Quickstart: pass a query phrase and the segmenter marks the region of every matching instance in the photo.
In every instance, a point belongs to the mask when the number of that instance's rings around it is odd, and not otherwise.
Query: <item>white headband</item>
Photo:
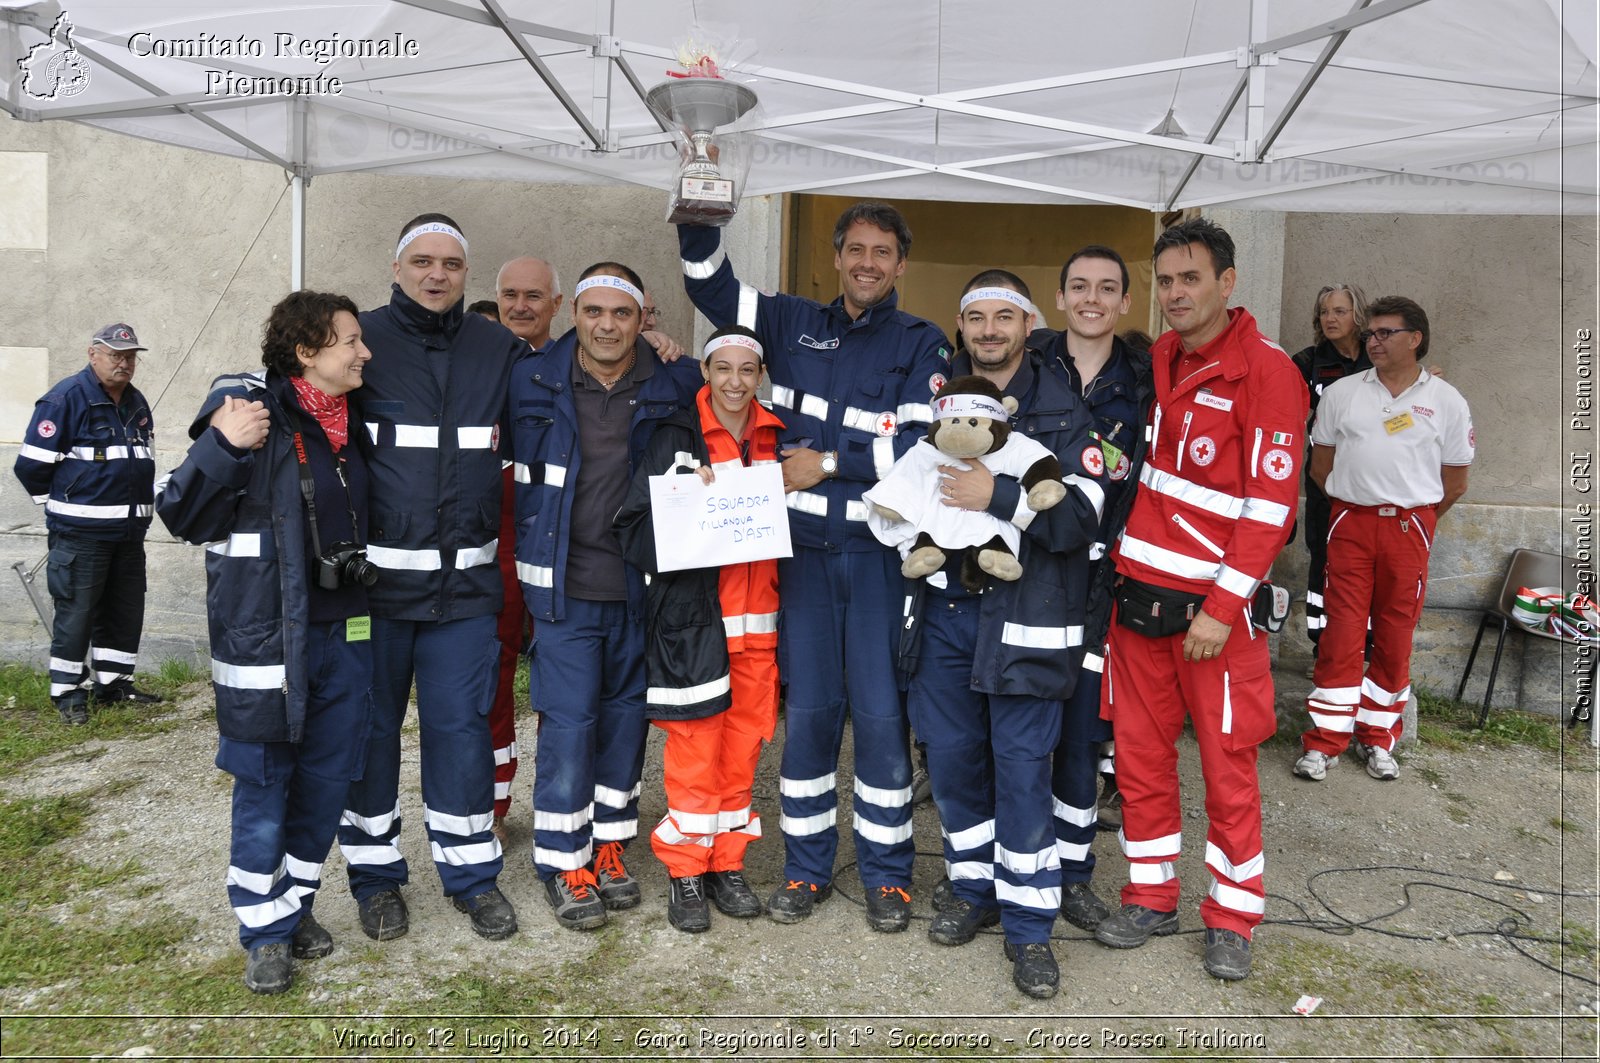
[[[461,245],[464,257],[468,247],[466,237],[456,228],[448,224],[440,222],[429,222],[418,225],[406,233],[399,241],[395,254],[396,262],[400,259],[405,248],[418,237],[430,233],[440,233],[450,236]]]
[[[574,303],[587,290],[598,287],[603,287],[622,291],[631,296],[642,309],[645,301],[643,293],[640,289],[625,279],[611,275],[597,275],[579,281],[574,292]]]
[[[736,333],[709,339],[703,348],[702,361],[709,359],[716,350],[726,346],[738,346],[754,352],[758,358],[764,361],[764,351],[762,346],[757,340]]]
[[[964,312],[972,302],[983,300],[1000,300],[1011,303],[1019,307],[1027,314],[1036,314],[1037,310],[1030,300],[1013,290],[1007,288],[991,287],[976,288],[966,294],[960,299],[959,312]]]
[[[971,415],[986,417],[1003,423],[1009,421],[1009,413],[1002,404],[993,399],[983,395],[963,393],[934,399],[932,403],[932,412],[936,420]]]

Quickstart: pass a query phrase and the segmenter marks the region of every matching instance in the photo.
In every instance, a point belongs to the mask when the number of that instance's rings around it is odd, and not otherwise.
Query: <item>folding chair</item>
[[[1494,656],[1476,726],[1482,728],[1487,720],[1507,632],[1513,629],[1529,636],[1577,645],[1578,641],[1565,638],[1545,630],[1534,629],[1513,620],[1512,610],[1518,589],[1561,586],[1565,595],[1576,589],[1576,570],[1563,555],[1528,549],[1518,549],[1513,552],[1495,602],[1481,617],[1476,637],[1456,691],[1456,700],[1462,700],[1485,630],[1497,620],[1499,627]],[[1595,683],[1600,657],[1600,644],[1590,644],[1589,684],[1587,688],[1591,702],[1598,693]],[[1591,738],[1595,735],[1591,708]]]

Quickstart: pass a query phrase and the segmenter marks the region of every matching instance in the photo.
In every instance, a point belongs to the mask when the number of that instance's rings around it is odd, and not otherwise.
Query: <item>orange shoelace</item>
[[[622,851],[622,844],[615,842],[609,842],[600,846],[595,857],[595,868],[597,873],[603,872],[613,879],[619,879],[627,877],[627,873],[621,859]]]
[[[796,891],[808,889],[812,892],[816,892],[817,888],[815,884],[809,883],[802,880],[788,880],[785,890]]]
[[[911,898],[908,891],[904,888],[891,886],[880,887],[880,896],[887,897],[895,893],[907,904],[911,904]]]
[[[587,900],[589,896],[589,890],[598,885],[594,876],[587,868],[581,868],[574,871],[559,872],[575,898],[579,900]]]

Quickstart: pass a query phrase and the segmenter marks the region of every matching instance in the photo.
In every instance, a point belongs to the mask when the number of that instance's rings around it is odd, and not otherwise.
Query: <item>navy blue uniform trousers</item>
[[[246,949],[290,940],[303,914],[311,910],[325,860],[333,842],[352,777],[358,772],[371,716],[372,655],[369,641],[347,642],[344,621],[312,625],[307,633],[310,674],[302,742],[244,742],[220,738],[216,766],[234,775],[230,861],[227,884],[230,903],[240,922],[240,941]]]
[[[530,661],[530,699],[540,717],[537,734],[533,799],[535,825],[533,862],[541,880],[590,865],[595,842],[627,842],[637,835],[640,786],[647,732],[644,622],[629,620],[627,603],[568,598],[563,620],[536,622]]]
[[[980,599],[972,596],[948,598],[931,591],[925,596],[919,664],[911,679],[908,702],[912,723],[927,749],[928,770],[940,819],[946,865],[956,895],[984,909],[999,906],[1005,939],[1016,944],[1048,941],[1061,901],[1061,872],[1052,825],[1049,779],[1062,716],[1060,700],[1014,695],[987,695],[971,689],[973,656],[977,643]]]
[[[785,879],[824,884],[832,881],[838,841],[836,775],[847,711],[854,735],[854,835],[860,880],[869,889],[885,886],[909,888],[914,857],[907,717],[894,663],[904,591],[897,555],[888,549],[849,552],[829,551],[795,545],[794,558],[780,561],[780,673],[786,682],[785,735],[780,770],[781,825],[785,842]]]
[[[348,863],[351,892],[358,901],[408,882],[408,866],[397,845],[402,823],[398,801],[401,729],[415,678],[420,730],[421,778],[424,821],[445,896],[470,899],[494,887],[503,862],[500,845],[492,834],[494,762],[487,715],[495,692],[499,646],[494,613],[436,624],[373,617],[374,718],[364,771],[351,788],[339,833],[340,847]]]

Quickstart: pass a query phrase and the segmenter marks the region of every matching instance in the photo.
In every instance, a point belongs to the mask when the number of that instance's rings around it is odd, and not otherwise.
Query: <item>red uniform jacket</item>
[[[1151,350],[1157,397],[1150,430],[1152,439],[1132,512],[1113,552],[1118,572],[1146,583],[1207,595],[1202,609],[1225,624],[1235,624],[1293,529],[1309,401],[1303,378],[1286,352],[1260,334],[1250,313],[1235,307],[1225,332],[1185,358],[1176,332],[1163,334]]]

